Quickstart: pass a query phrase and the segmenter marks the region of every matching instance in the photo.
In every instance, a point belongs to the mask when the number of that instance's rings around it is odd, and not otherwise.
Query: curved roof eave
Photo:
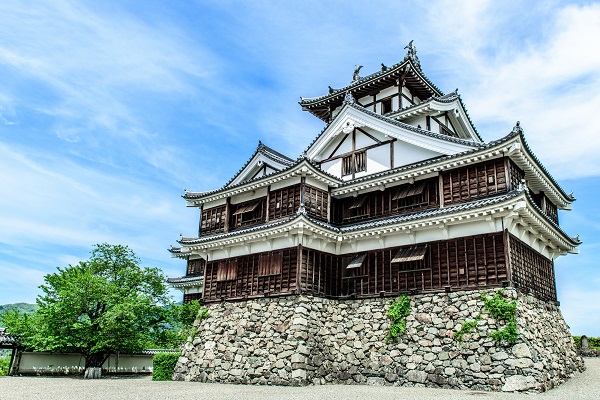
[[[309,106],[321,102],[343,97],[347,91],[351,91],[368,84],[377,79],[380,79],[398,72],[407,66],[410,66],[411,71],[420,78],[434,95],[443,96],[444,94],[441,90],[428,79],[423,72],[416,68],[410,59],[407,59],[392,66],[383,71],[379,71],[359,79],[342,88],[336,89],[330,93],[312,98],[304,98],[298,103],[302,106]]]
[[[274,180],[280,180],[288,174],[295,175],[310,172],[315,176],[320,176],[324,182],[331,186],[336,187],[343,182],[340,179],[318,168],[308,159],[301,157],[294,164],[287,168],[270,174],[237,184],[220,188],[209,192],[186,192],[182,197],[190,203],[194,203],[197,205],[233,195],[246,191],[269,185]]]

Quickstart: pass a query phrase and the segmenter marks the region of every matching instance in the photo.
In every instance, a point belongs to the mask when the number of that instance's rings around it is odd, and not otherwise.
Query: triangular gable
[[[414,125],[415,120],[429,115],[436,122],[431,122],[437,126],[441,124],[447,129],[451,136],[483,143],[483,141],[472,122],[460,97],[456,91],[443,96],[433,97],[421,103],[386,114],[385,116],[391,118]]]
[[[294,164],[294,161],[288,157],[268,147],[259,141],[259,144],[256,150],[250,159],[242,168],[224,187],[228,187],[265,176],[282,170],[288,168]]]
[[[323,170],[333,175],[347,179],[346,177],[354,178],[412,163],[441,156],[456,154],[482,146],[479,143],[432,133],[371,112],[355,104],[346,104],[335,118],[309,147],[306,151],[306,157],[322,165]],[[357,154],[361,149],[365,149],[365,155]],[[358,174],[352,173],[351,168],[357,169]]]

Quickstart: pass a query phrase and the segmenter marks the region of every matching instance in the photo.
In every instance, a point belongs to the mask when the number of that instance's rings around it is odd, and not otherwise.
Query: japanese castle
[[[247,163],[223,187],[207,192],[184,192],[186,206],[200,209],[199,235],[179,238],[180,246],[169,249],[174,256],[187,260],[187,271],[184,277],[169,278],[170,285],[183,291],[185,302],[200,298],[205,303],[228,302],[303,294],[340,300],[488,289],[498,287],[511,287],[546,302],[557,302],[553,260],[562,255],[578,252],[579,239],[564,232],[559,225],[558,210],[569,210],[575,198],[563,190],[530,149],[518,121],[507,135],[485,143],[474,126],[457,91],[444,93],[425,76],[411,41],[403,61],[362,77],[358,66],[350,83],[341,89],[330,88],[323,96],[301,99],[300,106],[327,124],[298,158],[286,156],[260,142]]]

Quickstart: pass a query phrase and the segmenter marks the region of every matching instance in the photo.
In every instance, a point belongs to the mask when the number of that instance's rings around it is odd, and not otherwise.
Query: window
[[[342,159],[342,176],[350,175],[357,172],[366,171],[367,158],[366,157],[366,151],[359,151],[347,156]]]
[[[235,228],[247,225],[261,222],[264,218],[264,203],[262,199],[233,205],[235,211],[232,214],[232,222],[231,227]]]
[[[392,98],[390,97],[382,100],[381,101],[381,113],[382,115],[388,113],[392,111]]]
[[[428,249],[427,245],[419,245],[410,247],[400,248],[394,257],[391,261],[392,264],[399,264],[399,273],[404,273],[420,271],[430,270],[430,267],[426,267],[425,262],[425,257]]]

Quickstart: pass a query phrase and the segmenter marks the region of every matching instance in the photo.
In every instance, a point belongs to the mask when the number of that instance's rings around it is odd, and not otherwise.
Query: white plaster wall
[[[368,104],[372,102],[373,100],[373,96],[368,95],[368,96],[361,97],[360,99],[357,99],[360,104]]]
[[[203,211],[205,211],[211,208],[227,204],[226,203],[226,199],[224,198],[222,199],[220,199],[205,203],[203,206]]]
[[[341,158],[325,163],[323,163],[321,167],[324,171],[337,177],[341,177],[341,172],[342,160]]]
[[[263,187],[255,190],[251,190],[231,197],[231,204],[237,204],[256,199],[267,196],[267,188]]]
[[[381,90],[378,94],[377,97],[378,100],[394,95],[395,95],[399,92],[398,91],[397,87],[393,86]]]
[[[23,352],[20,360],[18,374],[74,374],[81,373],[85,366],[85,360],[83,356],[77,353],[57,354],[42,352]],[[103,365],[103,369],[107,369],[111,372],[126,372],[130,373],[147,372],[152,372],[152,355],[119,355],[118,366],[117,370],[117,364],[116,355],[112,355]]]
[[[328,185],[325,183],[317,180],[310,176],[307,176],[306,179],[306,184],[317,188],[323,190],[328,191]]]
[[[352,137],[350,133],[348,136],[334,154],[333,152],[336,148],[342,139],[343,140],[346,134],[340,132],[335,138],[335,140],[331,141],[325,148],[320,151],[317,157],[315,157],[316,160],[320,160],[328,158],[333,155],[337,155],[349,152],[352,150]]]
[[[434,157],[441,155],[441,154],[427,149],[404,142],[402,140],[398,140],[394,142],[394,167],[397,167],[425,160]]]
[[[283,188],[295,185],[295,184],[299,184],[301,179],[299,176],[295,176],[297,177],[288,178],[288,179],[271,184],[271,191],[277,190]]]
[[[390,169],[390,146],[388,145],[378,147],[374,148],[367,151],[367,174],[371,174],[379,172]]]

